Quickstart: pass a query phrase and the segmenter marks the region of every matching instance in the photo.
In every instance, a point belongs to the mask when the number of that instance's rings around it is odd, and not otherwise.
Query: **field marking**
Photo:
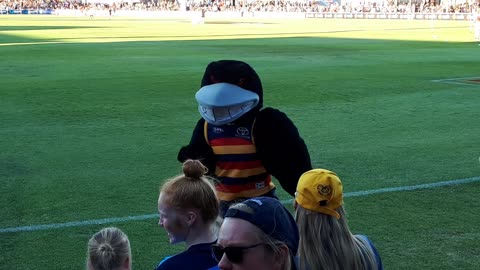
[[[109,218],[93,220],[77,221],[61,223],[58,223],[39,225],[24,226],[18,227],[4,228],[0,229],[0,233],[24,232],[31,231],[47,230],[54,229],[58,229],[70,227],[86,226],[93,225],[98,225],[116,222],[134,221],[158,218],[158,214],[150,214],[148,215],[131,216],[123,217]]]
[[[158,214],[148,214],[146,215],[142,215],[122,217],[109,218],[93,220],[76,221],[70,222],[39,225],[22,226],[18,227],[2,228],[0,229],[0,233],[8,233],[25,232],[45,230],[60,229],[70,227],[74,227],[94,225],[99,225],[116,222],[137,221],[158,218]],[[405,186],[389,188],[382,188],[378,189],[343,193],[345,197],[358,197],[384,193],[404,191],[408,191],[426,189],[441,187],[459,185],[480,182],[480,176],[476,177],[439,182],[424,184],[409,186]],[[294,199],[289,199],[287,200],[281,200],[282,204],[292,203]]]
[[[453,84],[460,85],[476,86],[477,85],[476,83],[472,83],[460,82],[458,82],[464,80],[462,81],[473,79],[477,79],[480,77],[476,76],[478,77],[465,77],[453,78],[443,79],[431,80],[432,82],[441,83]]]

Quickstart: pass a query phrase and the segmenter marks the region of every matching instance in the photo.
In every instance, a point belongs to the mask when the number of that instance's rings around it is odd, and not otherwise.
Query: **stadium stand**
[[[103,0],[85,0],[81,1],[69,0],[0,0],[0,14],[46,14],[69,15],[99,15],[103,16],[122,15],[127,13],[159,11],[190,12],[205,12],[210,13],[227,12],[236,12],[241,16],[258,17],[254,14],[263,13],[299,13],[306,14],[302,17],[313,18],[389,18],[429,19],[428,14],[436,14],[438,19],[470,20],[480,2],[460,1],[455,2],[436,0],[403,0],[367,1],[349,0],[340,2],[336,1],[286,1],[280,0],[264,1],[260,0],[252,1],[226,0],[209,1],[203,0],[186,0],[182,1],[172,0],[162,0],[158,1],[148,0],[133,0],[125,1]],[[400,16],[404,14],[417,14],[418,12],[424,16]],[[453,16],[459,14],[463,16]]]

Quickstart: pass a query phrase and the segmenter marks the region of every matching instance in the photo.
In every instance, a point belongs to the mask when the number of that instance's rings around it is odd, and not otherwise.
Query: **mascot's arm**
[[[288,118],[286,114],[276,109],[270,108],[266,108],[258,113],[253,131],[258,154],[259,154],[263,164],[269,173],[271,173],[279,182],[285,191],[294,196],[299,178],[304,172],[312,169],[310,157],[307,147],[293,122]]]
[[[208,145],[204,136],[204,125],[205,121],[202,117],[197,123],[195,127],[189,144],[185,146],[181,147],[177,157],[178,161],[183,162],[188,159],[198,159],[208,168],[209,176],[215,172],[215,161],[213,152],[210,146]]]

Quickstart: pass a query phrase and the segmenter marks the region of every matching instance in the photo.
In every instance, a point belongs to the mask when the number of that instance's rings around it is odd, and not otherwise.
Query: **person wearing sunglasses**
[[[342,183],[336,173],[323,169],[314,169],[303,173],[298,182],[295,200],[295,218],[300,232],[299,257],[299,265],[301,270],[319,270],[323,269],[334,270],[348,269],[353,270],[383,270],[382,262],[379,253],[368,237],[364,235],[353,235],[349,229],[343,204],[343,192]]]
[[[217,262],[211,257],[210,245],[216,242],[216,220],[219,214],[219,202],[216,196],[214,187],[204,175],[207,169],[197,160],[186,160],[183,165],[183,170],[184,174],[176,177],[165,182],[161,188],[158,201],[159,219],[159,225],[166,230],[170,244],[174,244],[185,242],[187,250],[179,254],[166,258],[160,262],[156,269],[161,270],[187,269],[198,270],[216,269]]]
[[[234,205],[229,208],[226,212],[224,220],[219,230],[218,243],[211,246],[212,251],[212,255],[218,262],[219,269],[244,270],[291,270],[296,269],[295,262],[295,256],[297,252],[299,241],[299,235],[296,223],[293,217],[287,209],[276,199],[269,197],[255,197]]]
[[[96,233],[89,239],[87,249],[87,270],[128,270],[132,269],[132,257],[129,239],[125,233],[116,227],[109,227],[103,229]]]

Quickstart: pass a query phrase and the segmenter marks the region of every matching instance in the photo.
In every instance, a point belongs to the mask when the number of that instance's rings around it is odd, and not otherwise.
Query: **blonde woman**
[[[295,217],[300,233],[299,257],[301,270],[319,270],[323,269],[334,270],[379,270],[383,269],[381,259],[373,243],[365,235],[353,235],[348,227],[343,204],[343,197],[342,184],[336,173],[323,169],[313,169],[302,174],[298,183],[295,201]]]
[[[214,187],[204,175],[207,171],[206,167],[198,160],[186,160],[183,165],[183,174],[167,181],[161,188],[158,201],[159,219],[159,225],[164,228],[167,233],[170,245],[185,242],[187,250],[179,254],[166,258],[157,266],[157,270],[181,269],[200,270],[204,270],[215,268],[217,264],[211,255],[210,246],[216,242],[215,227],[216,229],[216,220],[219,213],[219,202],[216,196]]]
[[[92,236],[88,242],[87,261],[87,270],[128,270],[132,269],[132,264],[130,244],[129,240],[126,234],[119,229],[114,227],[109,227],[101,230]]]

